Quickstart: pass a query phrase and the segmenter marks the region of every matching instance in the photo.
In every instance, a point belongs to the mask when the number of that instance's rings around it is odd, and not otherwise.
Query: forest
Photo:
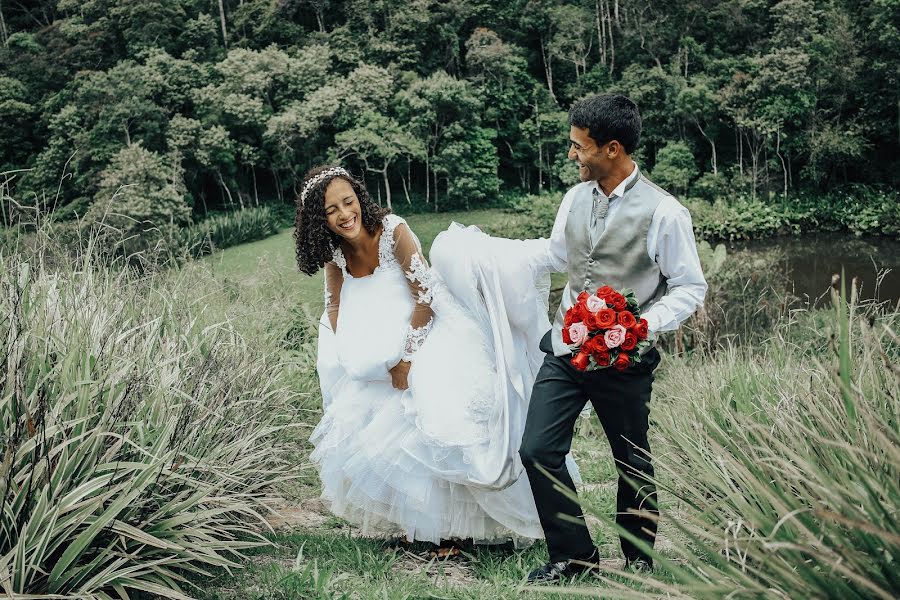
[[[142,221],[186,225],[209,214],[277,202],[291,205],[308,167],[336,161],[365,176],[373,196],[386,205],[408,204],[408,210],[471,209],[531,193],[560,192],[578,177],[565,157],[568,147],[567,109],[575,99],[594,93],[625,93],[639,105],[643,120],[642,142],[635,158],[644,172],[676,195],[709,199],[742,197],[770,201],[800,194],[829,195],[848,185],[889,188],[897,184],[900,140],[900,4],[894,0],[678,0],[663,3],[646,0],[512,1],[460,0],[2,0],[0,6],[0,168],[12,201],[3,206],[6,226],[36,212],[59,219],[101,220],[115,198],[115,212]]]

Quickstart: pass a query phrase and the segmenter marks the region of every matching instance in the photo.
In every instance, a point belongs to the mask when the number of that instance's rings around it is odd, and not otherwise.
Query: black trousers
[[[570,450],[576,421],[586,401],[591,401],[608,439],[619,473],[615,521],[627,531],[652,546],[656,535],[655,520],[629,513],[629,509],[656,512],[656,489],[644,478],[653,476],[653,468],[648,454],[650,450],[647,437],[650,398],[654,371],[660,360],[659,352],[654,348],[641,358],[643,362],[621,373],[613,368],[581,373],[571,366],[568,357],[554,357],[549,332],[541,341],[540,348],[546,355],[534,385],[520,451],[529,479],[552,562],[570,559],[588,559],[594,557],[595,548],[584,520],[581,506],[554,489],[553,481],[536,469],[540,465],[574,494],[575,489],[565,465],[565,457]],[[653,562],[631,542],[620,536],[622,550],[627,560],[641,559]],[[626,481],[626,477],[638,483],[638,490]]]

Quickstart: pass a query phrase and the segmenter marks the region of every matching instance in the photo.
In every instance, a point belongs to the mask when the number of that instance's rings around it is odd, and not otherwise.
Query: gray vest
[[[656,262],[649,257],[647,250],[647,234],[652,217],[662,198],[669,194],[639,174],[626,188],[622,196],[612,201],[619,203],[611,217],[607,217],[604,230],[593,247],[590,241],[590,225],[593,200],[591,192],[580,193],[573,200],[567,220],[565,232],[569,277],[554,321],[551,335],[554,352],[557,356],[569,355],[570,349],[563,343],[561,334],[565,314],[575,303],[580,292],[585,291],[592,292],[606,284],[618,290],[632,289],[643,313],[666,293],[667,283]]]

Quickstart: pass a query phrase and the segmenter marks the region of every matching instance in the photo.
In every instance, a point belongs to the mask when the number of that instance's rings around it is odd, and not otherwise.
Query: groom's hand
[[[399,363],[389,370],[392,380],[393,387],[400,390],[404,390],[408,389],[408,374],[411,366],[411,362],[401,360]]]

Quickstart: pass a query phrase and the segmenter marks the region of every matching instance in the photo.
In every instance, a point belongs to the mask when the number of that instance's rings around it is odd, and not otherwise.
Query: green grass
[[[645,578],[628,580],[620,576],[575,582],[576,589],[522,589],[524,574],[547,559],[543,542],[526,549],[478,548],[464,562],[423,561],[421,544],[404,551],[384,546],[383,541],[356,537],[354,528],[320,508],[315,518],[279,528],[239,571],[221,572],[196,592],[202,599],[275,598],[517,598],[524,594],[561,598],[576,598],[579,592],[606,597],[722,597],[739,589],[738,597],[828,597],[828,590],[840,590],[844,597],[866,597],[849,576],[870,580],[883,592],[898,591],[891,565],[896,561],[896,525],[898,466],[896,373],[876,367],[882,363],[895,370],[898,340],[886,326],[896,329],[896,316],[872,315],[873,330],[861,322],[853,324],[853,387],[849,392],[835,381],[829,332],[834,331],[845,364],[850,328],[838,327],[841,316],[822,311],[804,313],[772,325],[769,339],[739,350],[665,358],[656,377],[652,414],[651,440],[660,484],[661,521],[657,549],[670,565]],[[231,248],[195,266],[210,270],[221,286],[212,311],[227,315],[250,335],[266,334],[269,347],[290,356],[298,389],[304,394],[296,440],[302,478],[285,493],[291,506],[303,506],[319,494],[315,474],[305,463],[305,437],[320,415],[314,368],[314,324],[321,312],[321,277],[299,275],[293,263],[293,241],[289,230],[266,240]],[[616,469],[595,416],[579,421],[573,451],[585,481],[579,494],[605,565],[614,568],[622,564],[614,515]],[[468,213],[410,216],[408,220],[428,251],[434,238],[452,219],[501,234],[510,214],[499,210]],[[847,392],[872,432],[871,439],[864,425],[851,426],[841,417]],[[725,542],[751,552],[750,566],[725,553]],[[804,512],[809,505],[827,505],[825,517]],[[746,527],[729,540],[727,527],[739,521]],[[880,471],[871,469],[860,459],[877,456]],[[746,298],[748,311],[757,298]],[[779,546],[787,540],[799,547]],[[791,432],[806,427],[804,436]]]
[[[255,598],[361,598],[517,598],[526,573],[546,561],[546,548],[542,541],[524,550],[478,547],[465,563],[440,563],[412,555],[425,552],[425,545],[414,545],[409,552],[385,549],[383,541],[354,537],[353,528],[341,520],[319,514],[316,524],[282,528],[269,538],[273,545],[256,550],[243,569],[220,573],[211,583],[203,582],[199,597],[209,600]],[[283,348],[281,333],[292,319],[299,328],[314,326],[322,310],[322,273],[309,277],[295,269],[292,227],[266,239],[232,247],[185,267],[211,273],[222,288],[210,297],[210,311],[236,323],[249,336],[270,336],[270,346]],[[597,514],[614,516],[616,471],[603,431],[592,412],[590,419],[582,420],[572,450],[582,469],[584,505]],[[515,216],[500,210],[483,210],[457,213],[403,215],[420,240],[427,255],[434,238],[453,221],[476,226],[499,235]],[[300,461],[305,461],[305,438],[321,414],[312,363],[307,355],[315,349],[312,338],[295,353],[298,388],[308,394],[298,418],[304,422],[296,436]],[[291,505],[299,505],[319,495],[316,474],[304,463],[300,468],[301,476],[290,489],[281,489]],[[589,522],[595,540],[615,565],[621,563],[617,535],[610,526],[592,517]],[[555,278],[554,285],[563,285],[565,275]],[[553,598],[572,597],[552,593]]]
[[[323,276],[322,271],[311,277],[299,272],[296,266],[293,228],[288,228],[264,240],[233,247],[206,257],[204,261],[224,286],[237,286],[241,288],[246,301],[260,307],[264,311],[274,301],[296,304],[307,304],[313,309],[321,312],[323,305]],[[414,214],[407,217],[398,211],[399,216],[404,216],[419,239],[427,256],[434,238],[454,221],[467,225],[476,225],[489,232],[501,231],[510,217],[508,213],[496,209],[462,212]]]

